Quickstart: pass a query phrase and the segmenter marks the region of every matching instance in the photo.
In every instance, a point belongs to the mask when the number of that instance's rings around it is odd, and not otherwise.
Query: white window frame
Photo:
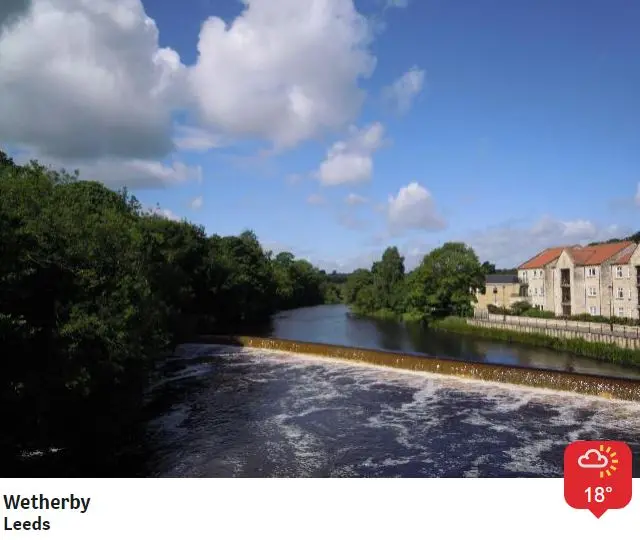
[[[617,292],[616,298],[619,299],[624,299],[624,290],[622,287],[618,287]]]
[[[597,273],[596,272],[597,269],[594,267],[591,267],[587,268],[587,277],[596,277]]]
[[[590,306],[589,310],[590,314],[590,315],[595,316],[597,315],[597,310],[596,306]]]
[[[631,278],[631,269],[630,265],[627,265],[627,278]]]
[[[621,318],[624,318],[624,307],[618,307],[618,314],[617,316]]]
[[[540,290],[540,296],[544,296],[544,287],[541,287]]]
[[[623,276],[623,267],[621,266],[617,266],[616,269],[616,278],[622,278]]]
[[[591,297],[597,297],[597,288],[592,286],[588,288],[588,296]]]

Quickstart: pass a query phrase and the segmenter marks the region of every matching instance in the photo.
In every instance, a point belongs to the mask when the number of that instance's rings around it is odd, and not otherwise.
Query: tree
[[[359,292],[365,287],[373,285],[373,277],[371,272],[366,269],[357,269],[347,278],[344,289],[344,301],[349,305],[355,304]]]
[[[379,309],[385,309],[393,311],[399,310],[402,303],[402,285],[404,278],[404,259],[400,254],[396,246],[387,248],[383,254],[381,261],[374,263],[372,270],[375,299]]]
[[[495,274],[496,272],[496,268],[494,264],[487,261],[486,261],[482,263],[482,267],[485,274]]]
[[[409,279],[407,301],[407,308],[413,312],[425,312],[436,315],[446,315],[450,314],[465,315],[471,312],[476,290],[482,288],[485,276],[482,266],[472,248],[462,243],[446,243],[441,247],[436,249],[425,256],[421,264],[412,274]]]

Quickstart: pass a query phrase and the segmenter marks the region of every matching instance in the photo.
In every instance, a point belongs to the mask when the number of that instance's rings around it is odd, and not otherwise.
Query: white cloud
[[[158,30],[153,20],[147,17],[140,0],[33,0],[30,10],[25,16],[5,27],[0,39],[0,142],[30,147],[35,153],[65,159],[117,157],[143,159],[164,157],[173,149],[171,109],[182,104],[184,70],[176,51],[158,46]]]
[[[190,201],[190,207],[194,210],[198,210],[202,208],[203,204],[203,197],[201,196],[197,196],[199,197],[196,197]]]
[[[325,203],[325,199],[322,195],[318,194],[312,194],[307,198],[307,202],[312,205],[321,205]]]
[[[514,267],[529,259],[545,248],[564,245],[582,244],[627,236],[631,232],[616,225],[600,226],[588,220],[563,221],[549,216],[544,216],[530,226],[518,226],[511,223],[470,234],[466,240],[476,251],[481,260],[488,260],[500,267]]]
[[[329,150],[326,158],[321,164],[315,175],[323,185],[336,185],[368,181],[371,177],[373,170],[373,153],[381,147],[383,143],[384,128],[381,123],[377,122],[360,130],[351,126],[349,138],[343,141],[336,142]]]
[[[357,12],[352,0],[314,0],[302,2],[298,0],[244,0],[245,10],[229,24],[217,17],[209,17],[202,26],[198,46],[199,55],[197,64],[190,72],[190,84],[203,118],[210,125],[231,135],[261,138],[272,142],[278,147],[289,147],[316,135],[326,128],[337,128],[352,120],[362,104],[363,93],[358,86],[359,79],[370,76],[375,66],[375,57],[367,50],[373,36],[367,20]]]
[[[429,191],[418,183],[414,182],[401,188],[396,196],[389,196],[387,211],[388,222],[391,230],[396,233],[411,229],[429,230],[433,231],[445,229],[446,223],[436,210],[433,199]]]
[[[425,72],[415,66],[405,73],[391,85],[383,89],[383,97],[387,100],[401,113],[406,113],[410,109],[415,98],[423,88],[424,82]]]
[[[357,205],[366,204],[368,201],[368,199],[360,195],[354,193],[350,193],[346,198],[345,201],[348,205],[353,206]]]
[[[65,168],[69,171],[78,170],[82,179],[99,181],[112,188],[117,188],[125,186],[131,189],[158,187],[167,187],[188,182],[194,180],[201,181],[202,173],[200,166],[192,167],[180,161],[165,163],[158,161],[135,159],[123,159],[107,158],[88,161],[72,161],[51,159],[44,157],[41,162],[55,169]],[[34,157],[28,154],[19,156],[16,160],[22,163]]]
[[[169,220],[178,222],[182,220],[179,216],[169,209],[156,207],[156,208],[151,209],[151,213],[161,217],[163,217]]]
[[[197,127],[185,126],[177,126],[174,138],[174,142],[177,148],[181,150],[192,151],[198,151],[203,152],[226,145],[223,137]]]

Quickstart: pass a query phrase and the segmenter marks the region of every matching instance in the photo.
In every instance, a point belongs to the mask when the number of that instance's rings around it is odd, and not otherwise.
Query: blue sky
[[[115,188],[126,183],[146,206],[159,206],[166,215],[203,224],[209,233],[234,234],[250,227],[270,249],[292,251],[328,269],[349,269],[368,264],[388,245],[398,245],[412,267],[427,250],[449,240],[467,241],[484,258],[505,266],[521,262],[548,245],[594,241],[638,230],[640,171],[640,3],[632,1],[460,0],[391,1],[379,0],[220,0],[216,1],[122,0],[88,3],[83,0],[36,0],[22,12],[7,19],[0,40],[0,115],[8,119],[0,129],[0,142],[20,157],[35,157],[56,165],[74,168]],[[38,29],[35,44],[25,38]]]

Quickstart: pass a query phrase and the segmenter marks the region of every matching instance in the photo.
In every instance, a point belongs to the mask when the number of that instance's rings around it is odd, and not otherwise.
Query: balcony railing
[[[562,281],[561,279],[561,286],[563,287],[567,287],[571,285],[570,280],[566,279],[567,280],[563,279]]]

